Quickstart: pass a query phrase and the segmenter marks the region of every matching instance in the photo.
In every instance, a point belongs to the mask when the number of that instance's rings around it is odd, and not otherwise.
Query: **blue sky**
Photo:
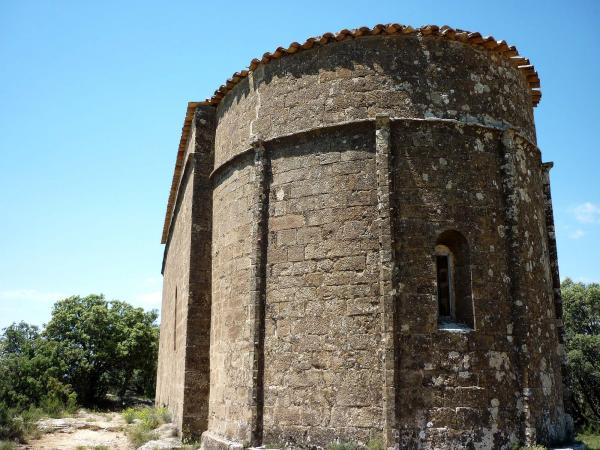
[[[234,72],[247,66],[250,60],[283,45],[329,31],[393,21],[409,25],[444,24],[506,39],[534,62],[542,81],[543,100],[535,111],[539,142],[545,161],[555,161],[552,181],[561,275],[588,282],[600,280],[600,198],[598,134],[600,55],[596,29],[600,18],[600,2],[592,1],[383,1],[266,1],[262,2],[138,1],[4,1],[0,3],[0,256],[0,328],[18,319],[40,324],[48,320],[53,301],[72,294],[102,293],[149,309],[160,307],[161,230],[186,101],[205,99]]]

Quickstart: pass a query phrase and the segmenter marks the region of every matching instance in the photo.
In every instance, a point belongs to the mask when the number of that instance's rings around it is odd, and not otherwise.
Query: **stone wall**
[[[539,151],[525,140],[509,131],[503,134],[505,185],[507,196],[507,236],[511,246],[510,256],[511,270],[511,293],[515,315],[516,351],[521,363],[521,386],[523,390],[525,422],[529,428],[530,440],[551,441],[563,438],[568,425],[564,413],[561,370],[561,347],[559,343],[559,328],[562,322],[555,307],[555,303],[545,208],[544,181],[545,176]]]
[[[186,434],[203,433],[204,449],[236,448],[285,442],[300,446],[324,446],[336,440],[366,443],[374,437],[399,448],[510,448],[514,443],[558,440],[569,430],[563,406],[560,367],[560,308],[553,287],[555,251],[549,242],[548,195],[535,135],[529,87],[523,74],[500,56],[468,45],[431,36],[369,36],[335,43],[260,65],[232,89],[214,110],[216,123],[202,128],[198,119],[191,131],[196,148],[187,158],[198,168],[183,178],[165,258],[165,286],[157,400],[184,411],[181,423]],[[435,245],[447,235],[460,236],[461,303],[472,326],[447,326],[438,317]],[[172,287],[181,281],[181,269],[190,271],[188,302],[197,309],[185,311],[187,355],[168,353]],[[214,159],[197,159],[214,143]],[[194,175],[192,199],[185,186]],[[210,359],[206,358],[210,329]]]
[[[214,162],[214,141],[215,113],[213,108],[199,108],[195,113],[190,139],[185,152],[185,164],[172,224],[163,262],[163,298],[161,312],[160,344],[157,382],[156,405],[169,407],[175,422],[185,435],[198,438],[208,423],[208,404],[210,361],[209,357],[210,343],[211,287],[212,188],[209,178]]]
[[[392,123],[392,139],[395,163],[393,200],[397,212],[395,226],[398,279],[399,328],[398,339],[399,357],[398,406],[401,442],[407,449],[426,443],[428,447],[445,447],[455,443],[485,448],[503,448],[518,439],[520,399],[516,356],[510,282],[513,273],[506,257],[509,245],[506,238],[506,213],[501,166],[503,166],[501,132],[483,127],[458,123],[408,121]],[[471,331],[438,330],[434,250],[436,239],[446,230],[456,230],[466,238],[469,246],[475,325]]]
[[[156,405],[161,406],[168,406],[173,416],[174,421],[181,429],[183,416],[185,359],[185,348],[187,325],[187,314],[189,295],[189,280],[191,256],[191,234],[193,191],[193,174],[189,169],[182,180],[180,191],[180,200],[172,227],[172,235],[165,253],[165,257],[163,273],[163,287],[161,313],[160,339],[156,397]]]
[[[269,226],[265,347],[265,442],[292,442],[300,444],[308,440],[321,445],[333,439],[368,441],[370,436],[380,436],[382,429],[382,390],[372,388],[383,385],[380,361],[380,326],[378,292],[379,275],[376,180],[374,176],[374,135],[371,123],[329,132],[312,133],[300,139],[283,139],[272,143],[272,178],[269,200]]]
[[[186,327],[185,381],[183,395],[184,403],[182,428],[185,435],[200,438],[201,430],[207,429],[208,423],[210,372],[210,343],[212,288],[212,223],[213,216],[211,171],[214,165],[214,143],[215,113],[214,108],[197,108],[194,117],[192,143],[194,148],[193,161],[193,188],[194,192],[191,229],[191,249],[188,306],[185,317]]]
[[[250,405],[252,396],[252,371],[253,345],[250,325],[253,318],[249,312],[251,297],[251,255],[253,243],[250,239],[252,223],[251,205],[254,192],[252,158],[246,158],[239,166],[226,171],[214,180],[213,205],[213,262],[212,275],[213,295],[211,333],[211,380],[209,429],[216,434],[249,444],[252,425]]]

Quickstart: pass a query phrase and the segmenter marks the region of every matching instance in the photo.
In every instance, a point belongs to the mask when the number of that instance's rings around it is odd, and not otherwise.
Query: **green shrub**
[[[574,282],[567,278],[561,284],[563,304],[563,318],[565,326],[565,341],[567,353],[568,367],[566,382],[572,394],[573,417],[577,426],[584,429],[600,431],[600,376],[600,284],[596,283],[587,284]]]
[[[129,424],[133,423],[134,419],[136,419],[136,411],[135,409],[130,407],[126,409],[122,412],[122,416],[126,423]]]
[[[14,443],[9,441],[0,441],[0,450],[13,450],[15,447]]]
[[[78,401],[87,406],[97,406],[106,400],[107,393],[114,393],[122,398],[128,394],[153,396],[155,380],[158,343],[158,328],[155,322],[157,315],[155,311],[147,312],[120,301],[106,301],[103,296],[92,295],[85,297],[74,296],[55,303],[51,319],[44,330],[24,322],[12,324],[0,332],[0,402],[22,411],[33,405],[42,407],[51,417],[59,417],[65,412],[74,412]]]
[[[75,296],[57,302],[54,306],[51,320],[43,330],[23,322],[15,323],[0,331],[0,440],[13,441],[22,441],[38,432],[34,422],[40,417],[39,411],[56,418],[76,412],[79,402],[94,407],[101,405],[106,401],[108,393],[114,393],[123,398],[126,394],[153,396],[155,380],[158,343],[158,328],[155,322],[157,315],[155,311],[147,312],[120,301],[106,301],[103,296],[91,295],[86,297]],[[139,415],[139,419],[148,426],[156,426],[170,419],[167,410],[143,411]]]
[[[358,445],[357,445],[353,443],[332,443],[327,446],[327,450],[357,450],[359,449]]]
[[[167,408],[165,407],[161,407],[156,409],[158,417],[162,424],[163,423],[170,423],[172,419],[171,415]]]
[[[367,449],[370,450],[384,450],[384,446],[383,441],[381,438],[371,438],[367,444]]]
[[[47,416],[47,415],[42,409],[34,407],[30,407],[29,409],[20,412],[20,417],[22,418],[24,425],[24,433],[25,439],[31,439],[38,438],[41,434],[38,428],[37,423],[40,419]]]
[[[590,430],[585,430],[578,434],[577,435],[577,439],[582,442],[587,446],[588,450],[600,450],[600,433],[596,433]]]
[[[158,434],[154,431],[146,427],[141,421],[140,423],[129,426],[126,431],[126,434],[131,444],[136,448],[141,446],[147,442],[158,438]]]
[[[139,420],[141,424],[143,424],[146,429],[150,430],[155,428],[164,423],[170,422],[171,418],[170,414],[166,408],[137,407],[135,408],[128,408],[123,411],[122,415],[126,423],[130,424],[137,420]]]
[[[138,417],[143,425],[148,429],[153,429],[159,426],[161,422],[156,410],[152,408],[143,408],[139,410]]]
[[[31,405],[40,406],[43,401],[49,410],[55,409],[54,405],[58,403],[66,404],[70,398],[74,399],[71,387],[60,380],[64,376],[60,373],[65,369],[59,362],[55,360],[56,343],[46,340],[38,328],[22,322],[8,326],[0,335],[0,402],[10,406],[18,411],[28,409]]]
[[[39,405],[40,409],[44,411],[48,415],[53,418],[60,418],[65,416],[74,414],[77,410],[76,394],[72,392],[67,395],[65,400],[56,395],[50,395],[42,398]]]
[[[24,442],[29,438],[34,438],[40,435],[37,426],[37,421],[45,415],[42,410],[38,408],[30,408],[21,412],[15,408],[7,408],[5,404],[0,403],[0,435],[3,439]]]
[[[157,433],[153,430],[163,423],[170,422],[171,418],[169,412],[164,408],[137,407],[135,408],[128,408],[123,411],[122,415],[126,423],[130,424],[127,428],[126,433],[133,446],[138,447],[151,440],[159,438]]]

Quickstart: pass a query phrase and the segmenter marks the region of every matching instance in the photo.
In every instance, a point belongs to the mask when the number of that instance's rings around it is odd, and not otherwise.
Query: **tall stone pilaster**
[[[250,326],[253,346],[252,353],[252,397],[250,403],[252,411],[251,416],[252,423],[250,441],[252,445],[258,446],[262,445],[263,427],[264,389],[264,351],[266,284],[267,245],[268,233],[268,210],[269,188],[268,180],[269,164],[266,150],[261,141],[257,141],[253,143],[254,152],[254,184],[255,194],[252,210],[253,220],[250,239],[253,244],[253,251],[250,258],[252,267],[252,283],[248,319]]]
[[[211,106],[199,106],[194,114],[193,151],[193,192],[191,238],[191,249],[188,304],[186,326],[186,336],[182,430],[184,437],[199,438],[201,433],[208,428],[208,410],[210,362],[211,279],[212,201],[212,185],[209,178],[214,162],[215,108]]]
[[[382,340],[384,383],[383,401],[384,427],[384,442],[385,448],[393,447],[397,441],[396,392],[396,350],[395,346],[396,306],[396,299],[393,282],[395,269],[394,247],[393,242],[392,209],[390,200],[392,189],[391,165],[390,120],[389,116],[380,115],[376,117],[376,124],[375,157],[377,181],[377,204],[379,228],[380,259],[379,288],[382,323]]]
[[[515,136],[513,130],[507,130],[502,134],[503,162],[503,175],[505,203],[505,222],[504,231],[507,242],[507,253],[510,281],[510,298],[512,302],[512,337],[515,343],[518,369],[517,379],[521,390],[520,394],[523,407],[521,423],[522,440],[529,446],[536,444],[536,429],[532,421],[531,407],[530,402],[533,392],[530,386],[530,364],[528,340],[529,332],[528,307],[529,299],[525,287],[527,274],[522,252],[527,251],[523,241],[525,230],[521,228],[523,224],[521,218],[524,213],[520,187],[517,150],[514,140]]]

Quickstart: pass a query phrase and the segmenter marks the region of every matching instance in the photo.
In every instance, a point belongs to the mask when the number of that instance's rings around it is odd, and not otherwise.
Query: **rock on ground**
[[[76,450],[82,447],[89,449],[99,446],[103,446],[113,450],[133,450],[132,446],[125,434],[126,424],[121,415],[117,413],[103,414],[94,414],[82,410],[77,413],[76,417],[56,419],[45,419],[38,421],[38,427],[42,434],[39,439],[31,440],[29,444],[17,448],[21,450]],[[179,449],[184,448],[181,439],[177,437],[177,427],[171,423],[166,423],[158,427],[155,431],[159,439],[150,441],[141,446],[137,450],[160,450]]]
[[[77,413],[76,417],[59,419],[46,419],[38,421],[38,427],[43,434],[37,439],[33,439],[26,445],[17,447],[22,450],[75,450],[79,447],[93,448],[97,446],[105,446],[112,450],[130,450],[131,447],[127,438],[122,430],[126,423],[119,414],[93,414],[82,410]]]
[[[177,437],[177,428],[174,424],[170,423],[165,423],[167,424],[163,424],[156,429],[156,431],[158,434],[160,439],[171,438]]]
[[[139,447],[137,450],[171,450],[182,449],[183,445],[180,439],[172,437],[166,438],[155,440],[150,441]]]
[[[123,424],[119,423],[108,422],[103,418],[98,421],[87,422],[86,419],[72,418],[65,418],[61,419],[46,419],[38,421],[38,427],[41,432],[46,433],[71,433],[80,429],[111,431],[121,431]]]

